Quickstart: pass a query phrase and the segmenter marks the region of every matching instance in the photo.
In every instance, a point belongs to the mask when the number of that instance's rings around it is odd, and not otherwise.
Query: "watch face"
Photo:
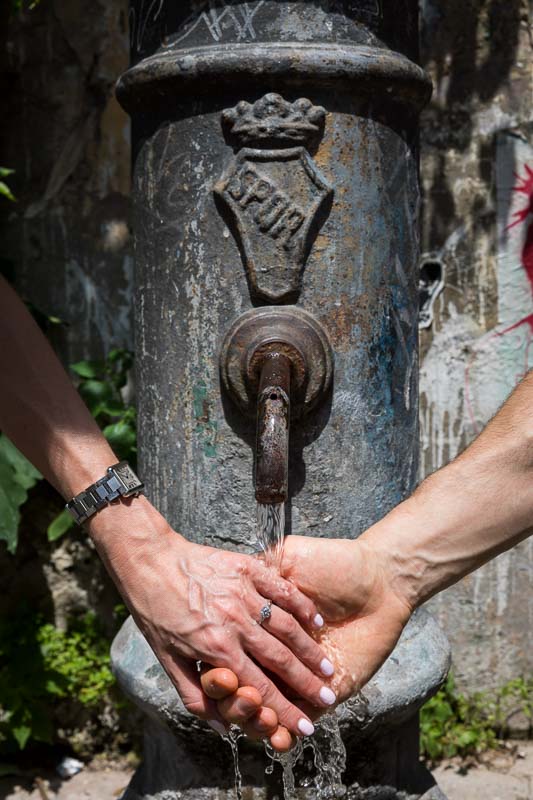
[[[113,470],[124,486],[127,492],[135,490],[141,487],[142,483],[127,463],[121,463],[113,468]]]

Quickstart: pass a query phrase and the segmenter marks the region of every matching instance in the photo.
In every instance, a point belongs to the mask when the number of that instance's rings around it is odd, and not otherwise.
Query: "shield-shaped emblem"
[[[295,299],[300,291],[303,268],[317,233],[325,217],[333,191],[304,146],[271,149],[243,147],[237,154],[227,172],[217,184],[214,191],[230,212],[230,222],[248,273],[252,293],[270,302],[284,302]],[[267,96],[254,105],[270,100],[267,110],[270,114],[263,114],[263,140],[271,143],[278,137],[287,141],[287,113],[282,121],[286,128],[281,128],[279,110],[280,102],[291,110],[294,104],[289,104],[278,96]],[[309,137],[309,122],[299,130],[293,119],[292,139],[300,142]],[[251,139],[249,124],[245,134]],[[308,100],[305,109],[313,108]],[[274,104],[277,116],[271,111]],[[241,114],[241,137],[243,127]]]

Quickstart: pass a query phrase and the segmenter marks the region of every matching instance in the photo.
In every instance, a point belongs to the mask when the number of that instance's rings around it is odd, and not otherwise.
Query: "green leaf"
[[[0,165],[0,177],[2,177],[3,178],[15,173],[15,170],[10,168],[2,167]]]
[[[96,416],[101,412],[101,409],[104,404],[113,400],[114,396],[113,388],[107,384],[101,381],[91,379],[83,382],[79,388],[79,392],[93,415]]]
[[[70,369],[80,377],[90,379],[96,379],[102,372],[101,366],[98,362],[83,360],[81,361],[70,365]]]
[[[63,509],[54,519],[47,528],[48,541],[55,541],[61,537],[74,526],[75,522],[73,517],[67,509]]]
[[[18,530],[20,519],[20,506],[27,500],[27,492],[15,478],[15,474],[9,464],[2,460],[0,455],[0,540],[7,542],[7,549],[9,553],[14,554],[16,550],[18,539]]]
[[[24,748],[31,734],[31,727],[24,724],[19,724],[21,725],[15,726],[11,729],[13,736],[17,742],[21,750]]]
[[[12,554],[16,551],[20,518],[20,508],[25,502],[27,498],[27,490],[33,487],[42,476],[20,452],[5,435],[0,434],[0,540],[6,541],[8,551]]]
[[[103,430],[104,435],[119,458],[124,459],[128,459],[132,452],[135,452],[136,438],[136,431],[131,425],[122,421],[106,426]]]
[[[16,202],[16,198],[12,193],[10,189],[5,182],[1,181],[0,182],[0,194],[8,199],[13,202]]]
[[[125,408],[123,403],[118,401],[101,404],[101,412],[111,417],[123,416],[125,412]]]
[[[0,434],[0,458],[11,466],[15,474],[15,480],[25,489],[31,489],[42,477],[41,473],[36,469],[5,435]]]

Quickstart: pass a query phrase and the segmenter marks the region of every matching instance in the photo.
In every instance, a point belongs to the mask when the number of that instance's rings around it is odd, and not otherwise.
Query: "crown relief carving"
[[[318,231],[327,217],[333,196],[333,188],[312,159],[309,150],[311,143],[318,141],[323,134],[326,115],[325,109],[302,97],[290,103],[279,94],[269,93],[253,103],[242,101],[232,108],[222,111],[221,122],[228,139],[237,145],[235,154],[224,174],[213,189],[219,201],[219,210],[223,213],[233,233],[242,256],[252,296],[271,303],[296,302],[300,292],[305,265]]]
[[[301,98],[291,103],[287,101],[279,94],[269,93],[252,104],[246,101],[239,102],[235,107],[222,111],[222,123],[227,131],[241,146],[258,145],[274,141],[291,145],[301,144],[307,146],[323,132],[326,112],[323,107],[314,105],[308,98]]]

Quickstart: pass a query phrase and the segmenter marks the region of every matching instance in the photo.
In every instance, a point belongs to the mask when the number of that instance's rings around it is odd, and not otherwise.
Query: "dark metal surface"
[[[255,481],[255,495],[257,502],[264,504],[273,504],[286,502],[288,494],[288,468],[289,450],[291,362],[288,357],[276,352],[272,352],[264,357],[262,364],[257,406],[257,427]]]
[[[333,356],[327,335],[322,326],[311,314],[296,306],[269,306],[247,312],[237,319],[228,332],[222,347],[220,358],[221,379],[225,390],[247,415],[255,418],[260,378],[265,358],[274,353],[286,356],[291,363],[291,411],[293,418],[311,410],[325,397],[332,381],[333,371]]]
[[[133,116],[137,350],[140,466],[149,481],[148,492],[171,524],[194,541],[230,548],[248,548],[255,536],[253,468],[256,435],[255,420],[262,363],[275,351],[291,360],[291,424],[287,524],[290,532],[336,538],[357,536],[411,492],[418,474],[418,111],[429,96],[429,81],[417,63],[417,0],[156,0],[132,1],[132,67],[118,83],[119,99]],[[436,689],[443,672],[415,668],[429,659],[419,638],[393,661],[379,693],[387,710],[377,724],[382,730]],[[152,754],[152,773],[137,796],[176,800],[186,785],[206,786],[216,746],[211,742],[195,763],[194,772],[167,782],[167,767]],[[408,752],[398,731],[399,749],[367,779],[372,787],[390,778],[395,787],[407,788],[409,764],[419,767],[416,753]],[[173,724],[184,755],[180,763],[186,772],[191,744],[185,725]],[[420,685],[409,702],[401,678],[415,673]],[[132,675],[139,651],[133,640],[127,666]],[[277,450],[285,449],[285,438],[280,433]],[[356,764],[365,747],[349,757]],[[295,305],[264,306],[265,301]],[[262,782],[265,772],[254,762]],[[148,686],[135,684],[140,695]]]

